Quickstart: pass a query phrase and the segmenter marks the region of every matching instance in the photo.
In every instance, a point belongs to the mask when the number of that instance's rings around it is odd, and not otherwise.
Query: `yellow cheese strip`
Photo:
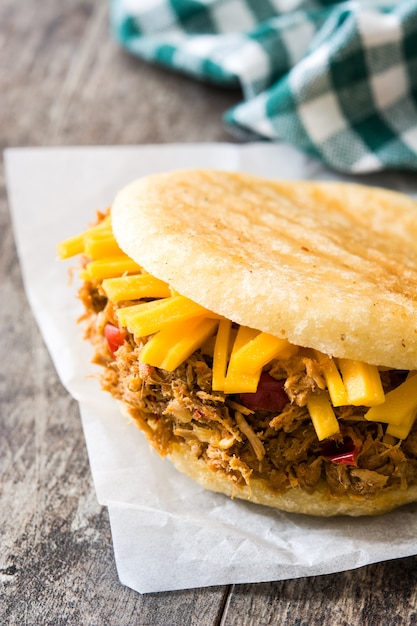
[[[183,296],[179,295],[121,308],[116,312],[120,326],[126,327],[132,334],[142,337],[152,334],[160,330],[166,325],[175,321],[186,320],[195,317],[204,317],[219,318],[199,305],[188,299]],[[184,332],[188,332],[186,328]]]
[[[239,367],[235,367],[235,360],[241,348],[250,341],[259,335],[259,331],[241,325],[238,330],[236,338],[234,342],[224,383],[224,392],[228,394],[241,393],[252,393],[256,392],[262,368],[261,366],[257,371],[251,373],[246,371],[242,371]]]
[[[219,321],[215,319],[206,318],[198,319],[196,321],[196,325],[191,328],[191,332],[186,333],[185,328],[182,336],[174,346],[168,349],[168,352],[160,367],[169,371],[173,371],[206,341],[215,331],[218,325]],[[169,334],[166,328],[159,333]],[[188,320],[183,323],[190,327],[190,321]]]
[[[298,347],[291,344],[285,339],[281,339],[264,332],[261,332],[255,336],[233,352],[233,369],[240,370],[241,372],[254,373],[275,358],[288,358],[293,355],[298,351]]]
[[[317,436],[320,441],[329,437],[336,435],[340,431],[338,422],[327,394],[318,394],[311,396],[307,403],[307,407],[316,432]]]
[[[64,260],[83,253],[84,249],[84,233],[79,234],[60,242],[57,246],[57,254],[59,259]]]
[[[232,323],[230,320],[225,319],[220,321],[218,331],[216,337],[213,356],[212,379],[212,389],[215,391],[224,391],[224,386],[228,360],[229,356],[229,348]]]
[[[399,439],[406,439],[408,436],[413,426],[417,416],[417,411],[415,410],[408,414],[408,416],[404,417],[400,425],[389,424],[386,430],[386,434],[390,435]]]
[[[123,254],[115,239],[111,230],[107,229],[97,229],[86,232],[84,236],[84,252],[85,256],[92,260],[115,256]]]
[[[80,233],[61,242],[57,246],[57,254],[59,259],[63,260],[84,253],[85,245],[85,237],[93,233],[105,230],[112,236],[112,233],[110,223],[110,218],[107,217],[99,223],[88,230]]]
[[[140,273],[141,267],[125,254],[117,256],[104,258],[95,260],[87,263],[84,271],[80,273],[81,279],[94,280],[102,280],[106,278],[121,276],[126,273],[129,274]]]
[[[365,414],[365,418],[371,421],[381,422],[390,424],[400,427],[404,424],[407,424],[411,418],[410,415],[417,411],[417,377],[410,375],[403,383],[386,394],[384,403],[371,408]]]
[[[149,274],[136,274],[133,275],[111,278],[103,280],[102,285],[104,291],[109,299],[113,302],[118,302],[128,300],[138,300],[144,298],[161,298],[170,297],[171,293],[168,284],[156,278]]]
[[[227,373],[224,383],[223,391],[227,394],[248,393],[256,393],[262,369],[252,375],[247,373],[243,374],[239,372],[236,373],[232,371]]]
[[[210,335],[214,333],[219,321],[214,319],[200,317],[190,320],[182,320],[173,322],[167,325],[160,331],[153,336],[144,346],[139,356],[140,361],[168,371],[173,371],[207,340]]]
[[[201,346],[200,348],[202,353],[213,358],[215,343],[216,339],[216,335],[212,335],[214,336],[209,337]]]
[[[314,354],[316,355],[320,362],[325,380],[332,404],[335,407],[347,405],[347,394],[345,386],[333,358],[327,356],[321,353],[317,350],[314,350]]]
[[[375,406],[384,402],[385,397],[378,369],[376,366],[367,364],[363,362],[347,359],[338,359],[338,363],[347,394],[347,403],[356,406],[362,405],[367,406]]]

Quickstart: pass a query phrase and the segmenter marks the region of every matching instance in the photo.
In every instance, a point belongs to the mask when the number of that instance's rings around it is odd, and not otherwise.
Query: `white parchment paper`
[[[186,167],[211,167],[242,170],[271,177],[323,179],[339,178],[319,164],[286,146],[254,143],[243,146],[231,144],[166,145],[162,146],[10,149],[5,154],[7,184],[15,235],[27,296],[62,382],[79,404],[93,478],[99,502],[109,508],[116,563],[121,582],[142,593],[224,584],[268,581],[337,572],[384,560],[417,554],[417,507],[412,505],[382,517],[353,519],[347,518],[324,519],[282,513],[207,492],[179,473],[167,462],[150,451],[141,433],[121,416],[112,398],[102,391],[92,375],[97,372],[90,363],[91,351],[75,321],[82,309],[75,297],[75,286],[69,287],[67,276],[68,264],[56,260],[56,243],[82,230],[93,218],[96,209],[105,209],[121,187],[136,178],[150,173]],[[417,192],[416,177],[396,174],[383,174],[360,180],[394,188],[413,194]]]

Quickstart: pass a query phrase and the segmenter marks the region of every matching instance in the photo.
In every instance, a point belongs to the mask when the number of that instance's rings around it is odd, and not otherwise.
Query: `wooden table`
[[[343,573],[267,584],[230,586],[141,595],[120,584],[115,568],[107,510],[98,505],[93,488],[77,405],[62,388],[26,301],[12,234],[2,168],[0,207],[0,313],[1,317],[0,420],[0,624],[5,625],[177,625],[267,625],[403,625],[417,623],[417,557],[382,563]],[[221,125],[221,114],[240,99],[240,93],[223,91],[148,65],[123,53],[110,38],[105,0],[0,0],[0,146],[21,146],[166,143],[173,142],[231,141]]]

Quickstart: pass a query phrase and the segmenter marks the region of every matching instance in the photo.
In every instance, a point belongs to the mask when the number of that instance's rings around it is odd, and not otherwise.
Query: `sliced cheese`
[[[254,373],[275,358],[280,358],[285,359],[297,353],[298,347],[291,344],[285,339],[281,339],[264,332],[259,332],[257,335],[247,341],[239,348],[233,351],[233,368],[243,372]]]
[[[365,418],[372,421],[387,423],[401,429],[402,425],[406,430],[417,410],[417,376],[409,375],[405,381],[400,385],[386,394],[384,403],[369,409],[365,414]]]
[[[85,253],[85,242],[87,237],[93,237],[97,233],[107,232],[108,235],[114,238],[111,228],[109,215],[99,223],[93,226],[86,231],[84,231],[61,242],[57,246],[57,254],[59,259],[63,260],[81,254]]]
[[[219,322],[215,319],[201,318],[187,319],[171,322],[153,336],[144,346],[140,353],[139,358],[140,361],[168,371],[173,371],[207,340],[208,337],[214,333]]]
[[[239,350],[258,335],[259,331],[240,325],[234,342],[224,383],[224,392],[228,394],[243,393],[252,393],[256,392],[262,368],[261,366],[257,371],[251,373],[246,371],[242,371],[240,365],[239,356],[237,356],[237,366],[236,363],[236,355],[239,355]]]
[[[324,393],[320,393],[311,396],[307,403],[307,407],[316,432],[317,436],[320,441],[338,434],[340,430],[338,421],[332,407],[329,397]]]
[[[170,297],[130,306],[118,309],[117,314],[118,320],[120,325],[127,328],[131,333],[140,337],[144,337],[159,331],[166,325],[176,321],[187,320],[194,317],[209,317],[219,320],[219,316],[212,314],[204,308],[183,296],[177,295]],[[189,331],[185,326],[183,332],[190,333],[191,327]]]
[[[83,253],[84,249],[84,233],[79,234],[60,242],[57,246],[57,254],[59,259],[64,260]]]
[[[338,359],[338,363],[342,376],[343,381],[347,394],[347,404],[358,406],[362,405],[367,406],[374,406],[384,403],[385,396],[377,367],[363,362],[347,359]]]
[[[392,424],[388,424],[388,426],[386,430],[386,434],[390,435],[399,439],[406,439],[408,436],[413,426],[417,416],[417,409],[412,411],[408,415],[404,416],[400,424],[396,425]]]
[[[107,296],[111,301],[116,303],[121,301],[136,300],[147,298],[158,298],[169,297],[171,294],[168,284],[156,278],[149,274],[137,274],[107,279],[103,280],[102,285],[103,289]]]
[[[277,338],[267,333],[261,332],[244,326],[240,326],[234,343],[226,375],[224,379],[223,388],[220,381],[223,373],[219,372],[219,377],[216,381],[217,389],[221,389],[227,393],[252,393],[256,391],[263,367],[272,360],[276,358],[286,359],[298,352],[298,347],[291,344],[285,339]],[[224,354],[223,352],[222,369],[224,365]]]
[[[212,379],[212,389],[215,391],[224,391],[224,386],[229,355],[229,350],[231,334],[232,324],[231,320],[223,319],[225,320],[220,320],[215,342],[213,354]]]
[[[123,254],[115,239],[111,230],[105,228],[88,231],[84,236],[84,252],[85,256],[92,260],[115,256],[121,254]]]
[[[347,397],[347,392],[339,371],[333,358],[323,354],[316,350],[314,350],[314,354],[316,355],[320,362],[325,380],[332,404],[334,407],[343,406],[348,404]]]
[[[102,280],[106,278],[121,276],[124,274],[133,274],[141,272],[141,267],[125,254],[94,260],[86,264],[85,269],[81,274],[81,278],[89,280]]]
[[[207,356],[213,358],[215,344],[217,332],[216,335],[214,335],[210,337],[202,344],[200,348],[202,353]]]

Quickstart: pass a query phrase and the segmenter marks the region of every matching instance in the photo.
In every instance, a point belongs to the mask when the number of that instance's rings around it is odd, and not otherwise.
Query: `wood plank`
[[[267,626],[271,625],[290,626],[298,625],[319,626],[392,625],[405,626],[416,623],[417,615],[417,557],[411,557],[371,565],[347,572],[264,584],[234,586],[230,594],[221,626]]]
[[[1,145],[51,145],[120,144],[230,140],[221,123],[222,113],[240,99],[239,93],[214,87],[145,63],[122,52],[110,36],[106,3],[96,0],[57,3],[52,0],[44,0],[41,6],[33,0],[27,0],[24,4],[6,0],[0,0],[0,21],[2,32],[2,62],[0,66],[1,106]]]

